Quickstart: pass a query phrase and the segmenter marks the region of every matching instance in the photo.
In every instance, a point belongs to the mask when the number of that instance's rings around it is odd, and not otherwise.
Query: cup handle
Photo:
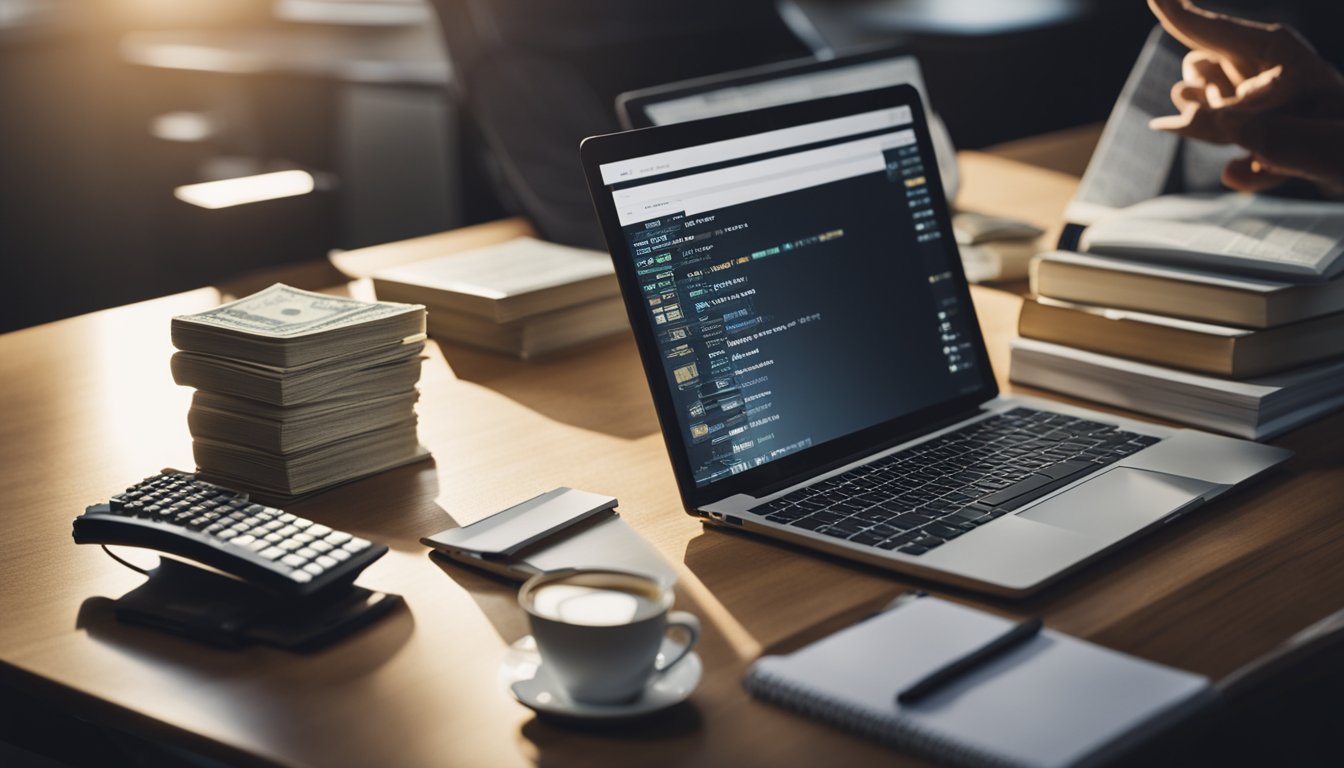
[[[679,628],[687,632],[688,638],[678,654],[670,660],[666,661],[660,666],[655,666],[655,671],[660,674],[665,672],[683,659],[693,649],[697,642],[700,634],[700,624],[697,617],[686,611],[674,611],[668,614],[667,626],[668,630]]]

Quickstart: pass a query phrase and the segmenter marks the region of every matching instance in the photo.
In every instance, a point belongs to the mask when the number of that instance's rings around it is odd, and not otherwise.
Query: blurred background
[[[0,332],[208,284],[255,270],[325,257],[326,253],[420,235],[527,211],[529,179],[516,170],[549,163],[558,179],[578,172],[577,139],[615,128],[611,99],[620,91],[800,56],[830,56],[886,45],[907,45],[922,63],[932,102],[959,148],[978,148],[1104,119],[1153,21],[1142,0],[677,0],[249,0],[0,0]],[[1209,4],[1296,24],[1337,64],[1344,49],[1339,0]]]

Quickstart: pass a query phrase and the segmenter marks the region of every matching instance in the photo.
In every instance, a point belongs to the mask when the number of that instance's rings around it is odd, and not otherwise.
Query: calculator
[[[388,547],[251,500],[247,494],[200,480],[192,473],[167,470],[131,486],[104,503],[91,505],[73,521],[73,539],[80,544],[122,545],[147,548],[205,565],[283,597],[305,597],[343,585],[349,586],[361,571],[388,552]]]

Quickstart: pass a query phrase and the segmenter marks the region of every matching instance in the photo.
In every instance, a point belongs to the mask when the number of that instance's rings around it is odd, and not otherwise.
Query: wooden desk
[[[162,466],[192,466],[185,417],[191,392],[173,385],[168,369],[170,316],[215,305],[221,293],[204,289],[0,336],[0,390],[6,411],[0,426],[0,509],[4,509],[6,554],[0,561],[0,684],[100,722],[227,759],[317,765],[791,765],[892,763],[903,758],[875,745],[748,699],[738,682],[757,654],[847,621],[915,584],[906,578],[745,536],[705,529],[682,512],[631,338],[622,336],[543,363],[522,363],[453,347],[430,356],[422,378],[421,437],[436,457],[295,505],[298,513],[391,545],[392,552],[365,572],[360,583],[406,596],[409,609],[334,647],[306,657],[262,648],[226,653],[114,622],[108,603],[142,580],[94,548],[72,545],[69,521],[85,507]],[[561,484],[616,495],[624,517],[678,568],[679,603],[703,618],[705,679],[689,703],[652,722],[604,732],[566,729],[537,720],[497,683],[497,665],[507,645],[527,632],[511,585],[432,561],[417,539]],[[922,586],[1006,615],[1040,614],[1054,628],[1138,655],[1217,677],[1228,673],[1344,603],[1343,418],[1338,415],[1276,441],[1299,452],[1286,470],[1171,526],[1023,603]],[[1060,178],[1012,163],[968,155],[965,179],[983,207],[1011,210],[1019,188],[1048,190]],[[977,288],[973,294],[1001,382],[1019,300],[1003,292]],[[522,225],[506,222],[451,235],[457,243],[509,236]]]

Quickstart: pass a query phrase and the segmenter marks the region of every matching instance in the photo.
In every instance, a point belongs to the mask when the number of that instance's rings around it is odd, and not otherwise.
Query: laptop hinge
[[[986,411],[981,405],[975,408],[952,415],[920,428],[902,434],[884,442],[871,450],[841,458],[805,473],[799,473],[758,489],[752,495],[758,498],[770,495],[789,487],[793,486],[842,466],[852,463],[900,444],[934,432],[982,414]]]

